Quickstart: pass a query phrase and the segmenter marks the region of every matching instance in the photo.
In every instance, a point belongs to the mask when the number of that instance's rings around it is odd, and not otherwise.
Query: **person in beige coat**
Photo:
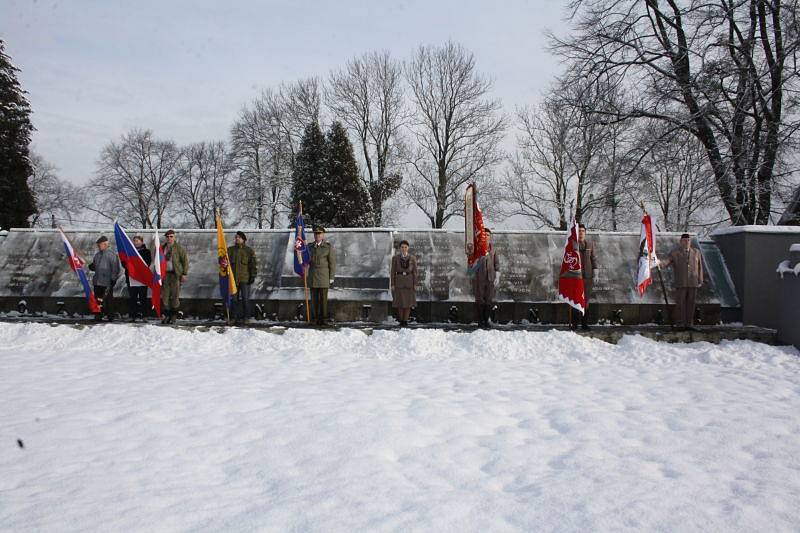
[[[393,307],[397,308],[398,312],[398,319],[401,326],[407,326],[411,309],[416,306],[416,298],[415,291],[417,275],[417,265],[416,258],[409,253],[409,243],[405,240],[401,240],[399,247],[401,251],[392,258],[390,284],[393,301]]]
[[[691,239],[689,234],[684,233],[681,237],[679,246],[671,251],[666,258],[659,261],[660,267],[672,266],[673,271],[677,319],[675,324],[693,330],[696,293],[698,288],[703,284],[704,278],[701,253],[699,249],[691,247]]]
[[[499,269],[499,262],[495,251],[491,243],[491,231],[487,228],[484,230],[487,236],[488,246],[488,250],[487,254],[478,260],[478,266],[473,279],[473,287],[479,326],[488,328],[492,306],[493,305],[500,274]]]

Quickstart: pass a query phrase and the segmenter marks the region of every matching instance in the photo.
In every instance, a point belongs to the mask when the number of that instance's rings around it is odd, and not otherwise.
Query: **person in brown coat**
[[[494,303],[496,288],[499,282],[499,264],[496,253],[491,243],[491,232],[488,228],[484,228],[488,244],[488,250],[487,254],[479,259],[477,269],[473,281],[473,289],[474,293],[479,326],[484,327],[488,327],[493,302]]]
[[[328,320],[328,290],[335,280],[336,260],[334,248],[325,238],[325,229],[321,226],[314,226],[314,242],[308,246],[310,257],[310,265],[307,275],[308,284],[311,294],[310,314],[312,322],[318,325],[326,325]]]
[[[687,329],[693,329],[696,293],[698,288],[703,284],[704,277],[700,250],[691,246],[691,239],[689,234],[684,233],[681,237],[679,246],[671,251],[666,258],[659,261],[661,267],[672,266],[674,277],[674,282],[677,318],[676,324]]]
[[[582,274],[584,284],[585,306],[584,312],[580,317],[582,329],[586,330],[590,329],[587,322],[588,307],[592,292],[595,270],[599,269],[595,253],[596,249],[594,242],[586,238],[587,231],[585,225],[581,223],[579,226],[579,251],[581,259]],[[577,329],[578,313],[573,313],[573,319],[572,328]]]
[[[417,264],[416,259],[413,255],[409,254],[409,244],[407,240],[402,240],[399,246],[400,252],[392,258],[390,283],[393,300],[393,307],[397,308],[398,312],[398,319],[401,326],[407,326],[411,308],[416,307],[416,300],[415,291],[417,275]]]

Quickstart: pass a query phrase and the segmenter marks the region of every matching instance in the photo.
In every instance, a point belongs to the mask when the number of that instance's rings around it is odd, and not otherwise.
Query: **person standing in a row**
[[[700,250],[691,246],[691,236],[685,232],[681,237],[679,246],[671,251],[665,259],[658,260],[661,267],[672,266],[673,270],[677,318],[676,325],[689,329],[693,329],[694,322],[695,302],[697,289],[702,286],[704,277]]]
[[[584,330],[590,330],[587,319],[588,309],[590,298],[592,294],[595,270],[597,270],[598,265],[595,253],[595,246],[594,242],[586,238],[587,232],[586,227],[582,222],[579,226],[579,249],[584,287],[585,306],[583,314],[575,312],[572,313],[572,322],[571,327],[576,330],[577,326],[578,316],[580,314],[581,328]]]
[[[101,321],[104,314],[109,321],[113,321],[113,315],[111,311],[111,304],[113,300],[113,290],[120,273],[120,265],[118,255],[109,250],[109,242],[107,237],[103,235],[97,239],[96,243],[98,250],[88,268],[94,272],[93,279],[93,288],[95,296],[102,310],[95,315],[95,320]]]
[[[186,252],[182,246],[176,242],[176,234],[174,230],[170,229],[165,234],[166,242],[163,247],[164,256],[166,260],[166,273],[162,287],[162,292],[161,296],[164,313],[163,323],[175,323],[180,304],[179,300],[181,284],[186,281],[189,269],[189,261]]]
[[[399,246],[400,252],[393,257],[392,261],[390,283],[390,288],[393,300],[393,307],[397,308],[398,312],[398,320],[401,326],[407,326],[411,309],[416,306],[416,291],[417,267],[416,258],[409,253],[409,244],[407,240],[402,240]]]
[[[478,259],[478,266],[473,279],[473,288],[478,318],[478,324],[482,327],[488,327],[492,308],[500,275],[498,257],[491,243],[491,232],[488,228],[484,228],[488,246],[486,255]]]
[[[336,260],[334,248],[329,242],[324,239],[325,229],[320,226],[314,226],[314,243],[308,246],[310,257],[310,265],[307,276],[307,281],[311,294],[310,314],[312,323],[324,326],[327,322],[327,308],[328,290],[334,282],[335,276]]]
[[[143,319],[147,315],[147,311],[150,307],[147,303],[147,286],[140,282],[130,277],[125,267],[125,274],[129,298],[129,314],[131,321],[136,321],[138,317]],[[132,241],[137,251],[148,267],[152,262],[151,252],[146,246],[141,236],[134,236]]]
[[[250,298],[251,286],[257,275],[257,261],[255,253],[252,248],[246,245],[247,237],[243,231],[237,231],[234,239],[235,244],[228,248],[228,255],[232,272],[236,283],[237,291],[234,296],[234,316],[236,325],[243,325],[248,322],[251,312],[251,302]]]

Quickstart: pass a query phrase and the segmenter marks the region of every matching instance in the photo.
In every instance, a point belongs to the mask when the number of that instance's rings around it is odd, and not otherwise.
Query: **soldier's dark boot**
[[[168,309],[167,308],[164,312],[164,316],[162,318],[161,323],[164,324],[168,324],[170,319],[171,311]]]
[[[178,310],[177,308],[175,309],[171,309],[170,312],[170,317],[168,323],[171,324],[175,324],[177,318]]]
[[[588,326],[587,318],[586,314],[583,314],[581,318],[581,329],[587,331],[591,329],[589,325]]]

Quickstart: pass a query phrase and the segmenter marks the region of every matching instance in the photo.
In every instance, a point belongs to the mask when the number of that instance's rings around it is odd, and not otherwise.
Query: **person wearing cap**
[[[307,281],[311,294],[310,314],[312,322],[317,325],[325,325],[327,321],[327,308],[328,290],[334,281],[336,261],[334,247],[324,239],[325,233],[325,228],[321,226],[314,226],[314,242],[308,246],[310,257],[310,265],[307,276]]]
[[[485,255],[478,260],[478,264],[473,279],[473,289],[475,300],[479,326],[488,328],[490,319],[491,311],[495,298],[496,288],[499,283],[500,272],[498,259],[495,251],[491,243],[491,238],[492,234],[490,228],[484,228],[484,232],[487,240],[487,251]]]
[[[595,272],[598,268],[595,252],[596,247],[593,241],[586,238],[587,231],[585,225],[581,223],[579,226],[579,252],[581,260],[582,275],[584,284],[584,288],[585,306],[584,313],[572,312],[572,319],[571,328],[576,330],[578,323],[578,315],[580,315],[581,327],[584,330],[590,330],[587,320],[589,301],[592,294],[593,284]]]
[[[97,239],[96,243],[98,250],[89,265],[89,269],[94,273],[92,281],[94,293],[101,307],[101,311],[95,315],[95,320],[100,321],[105,315],[109,321],[113,321],[113,316],[111,312],[111,306],[113,298],[113,290],[120,273],[120,263],[117,255],[109,250],[109,242],[107,237],[104,235]]]
[[[694,322],[695,302],[697,289],[702,286],[704,279],[702,260],[700,250],[691,246],[691,236],[685,232],[681,237],[679,246],[671,251],[665,258],[658,261],[661,267],[672,266],[673,271],[677,319],[676,325],[689,329],[693,329]]]
[[[415,256],[409,254],[409,242],[403,239],[399,245],[399,252],[392,259],[390,281],[390,286],[393,302],[393,307],[397,308],[399,322],[401,327],[407,326],[411,308],[416,307],[416,294],[417,264]]]
[[[237,291],[234,297],[234,317],[236,325],[244,325],[249,319],[251,313],[250,304],[250,296],[251,286],[256,278],[257,270],[256,256],[252,248],[246,245],[247,237],[243,231],[237,231],[234,239],[235,245],[228,247],[228,257],[237,287]]]
[[[129,314],[131,321],[135,321],[139,318],[144,318],[150,306],[147,303],[147,286],[140,282],[130,277],[125,267],[125,275],[129,298]],[[133,237],[132,241],[137,251],[147,265],[150,266],[152,261],[151,251],[145,245],[143,237],[138,235]]]
[[[176,234],[174,230],[170,229],[165,234],[166,243],[163,246],[163,251],[166,262],[166,273],[165,273],[161,296],[164,313],[163,323],[175,323],[179,309],[180,302],[179,300],[181,284],[186,281],[189,269],[189,262],[187,254],[183,247],[176,242]]]

